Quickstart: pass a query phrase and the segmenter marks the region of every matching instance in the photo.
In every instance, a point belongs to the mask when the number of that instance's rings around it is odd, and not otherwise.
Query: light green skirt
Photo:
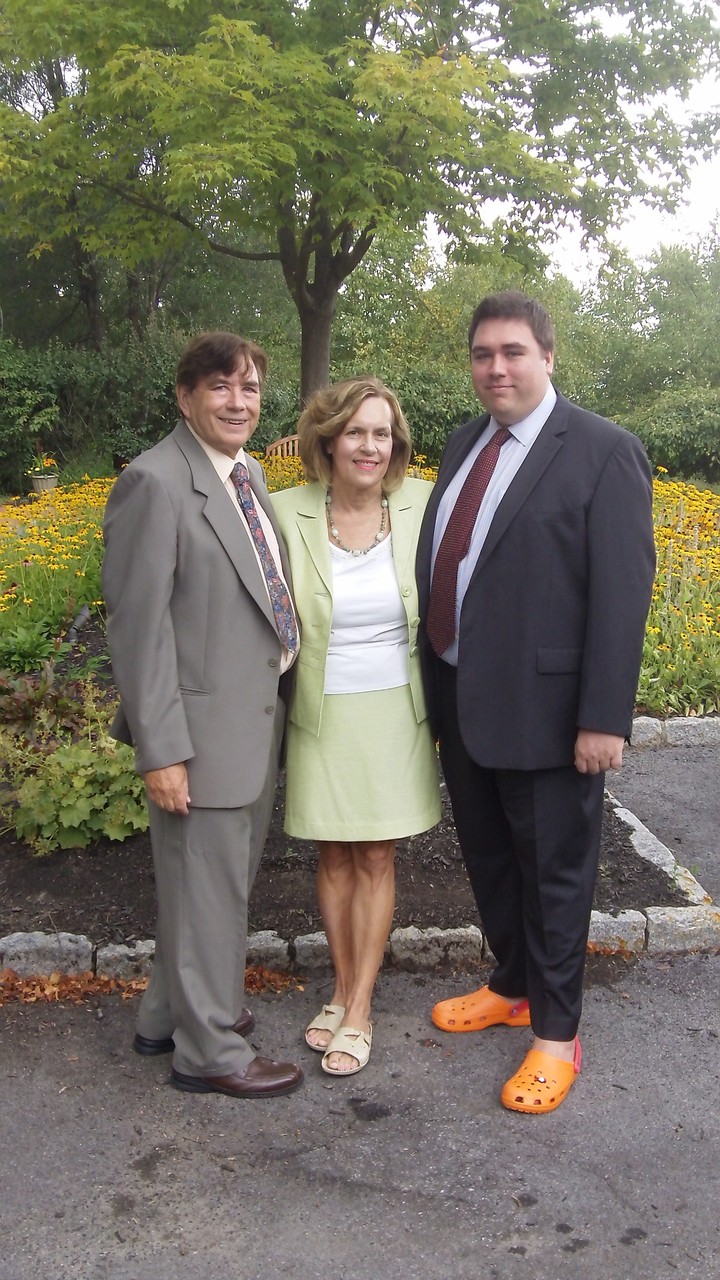
[[[439,821],[441,813],[437,756],[427,720],[417,725],[409,685],[376,692],[325,696],[323,704],[321,731],[318,738],[290,722],[288,729],[285,832],[302,839],[337,841],[369,841],[399,839],[427,830]]]

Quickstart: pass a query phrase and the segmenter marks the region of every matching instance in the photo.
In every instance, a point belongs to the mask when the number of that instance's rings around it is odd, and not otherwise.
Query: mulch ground
[[[96,943],[125,943],[154,936],[155,893],[149,835],[136,836],[121,843],[102,840],[88,850],[61,851],[40,859],[7,832],[0,836],[0,937],[16,932],[57,931],[85,934]],[[454,831],[449,804],[445,799],[442,822],[432,831],[399,843],[397,857],[397,903],[393,926],[452,927],[479,923]],[[316,858],[314,845],[287,837],[283,831],[284,787],[281,779],[269,836],[250,903],[250,930],[273,929],[287,939],[322,928],[313,889]],[[594,906],[603,912],[658,906],[684,905],[686,901],[664,873],[636,854],[627,827],[606,806],[600,862]],[[103,656],[104,636],[94,622],[83,630],[72,663]]]
[[[155,917],[155,892],[149,836],[136,836],[122,843],[104,841],[87,850],[57,852],[45,858],[33,857],[26,846],[6,836],[0,840],[0,937],[15,932],[61,930],[88,935],[95,943],[124,943],[153,936]],[[451,927],[479,923],[447,806],[442,821],[435,830],[399,843],[397,858],[397,903],[394,926]],[[314,893],[315,852],[313,845],[286,837],[282,827],[283,787],[279,788],[273,821],[250,904],[250,930],[273,929],[287,939],[322,928]],[[595,897],[596,909],[605,911],[686,903],[665,874],[636,854],[627,829],[608,807],[605,817],[601,858]]]

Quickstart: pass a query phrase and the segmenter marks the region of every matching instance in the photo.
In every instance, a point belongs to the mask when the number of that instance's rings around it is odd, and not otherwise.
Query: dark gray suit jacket
[[[540,769],[571,765],[578,728],[629,735],[655,567],[650,469],[642,443],[624,429],[559,397],[552,412],[498,507],[464,600],[460,623],[458,673],[458,703],[462,736],[469,754],[480,765],[491,768]],[[441,494],[489,420],[486,416],[463,425],[449,439],[421,530],[417,564],[421,620],[427,617],[433,532]],[[437,730],[436,661],[421,627],[421,648],[431,722]]]
[[[139,772],[186,761],[193,807],[235,808],[256,800],[267,777],[278,692],[281,647],[261,570],[231,500],[204,451],[181,420],[170,435],[129,464],[112,489],[106,510],[103,585],[108,614],[108,639],[121,705],[112,730],[116,737],[134,744]],[[257,500],[278,530],[260,465],[248,457],[251,483]]]

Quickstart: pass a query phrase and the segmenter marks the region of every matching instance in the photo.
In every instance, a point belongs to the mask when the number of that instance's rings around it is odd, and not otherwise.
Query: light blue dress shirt
[[[523,464],[556,403],[557,393],[550,382],[543,399],[527,417],[509,428],[511,435],[501,449],[498,461],[482,501],[474,527],[468,554],[459,564],[455,610],[455,640],[442,656],[444,661],[457,667],[459,622],[464,597],[495,514],[510,484]],[[432,553],[432,572],[440,544],[451,514],[466,478],[480,452],[500,427],[492,416],[488,424],[449,484],[440,501],[435,524]]]

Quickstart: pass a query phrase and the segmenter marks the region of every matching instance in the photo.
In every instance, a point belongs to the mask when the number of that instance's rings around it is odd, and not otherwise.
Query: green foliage
[[[4,670],[13,673],[26,673],[37,671],[47,660],[60,654],[67,648],[58,644],[54,636],[48,628],[48,623],[43,621],[20,622],[0,632],[0,673]]]
[[[82,680],[57,678],[53,662],[43,662],[40,671],[33,674],[15,675],[0,673],[0,722],[12,728],[15,733],[22,734],[26,742],[34,742],[39,734],[42,739],[49,734],[57,735],[77,733],[84,723],[87,696],[86,687]]]
[[[250,447],[261,452],[268,443],[296,431],[299,412],[299,387],[296,376],[285,380],[273,372],[275,362],[271,362],[267,381],[263,389],[262,408],[259,425],[253,435]]]
[[[303,395],[327,377],[330,333],[338,292],[384,229],[418,230],[432,214],[455,252],[500,245],[519,263],[529,263],[538,240],[570,213],[592,237],[603,234],[633,194],[650,190],[654,172],[661,197],[671,203],[681,191],[691,153],[711,141],[712,116],[685,130],[675,125],[657,98],[671,86],[682,98],[717,54],[718,34],[710,8],[680,0],[649,0],[630,6],[609,0],[593,9],[528,0],[368,6],[301,0],[241,7],[232,0],[169,4],[164,0],[99,0],[90,8],[76,0],[4,0],[0,47],[5,72],[0,81],[1,233],[42,256],[49,247],[71,249],[67,266],[96,346],[103,341],[102,276],[142,276],[143,292],[157,300],[164,274],[196,242],[224,256],[278,265],[301,324]]]
[[[720,481],[720,386],[713,388],[699,386],[694,381],[686,384],[681,383],[625,415],[623,424],[638,435],[645,444],[654,467],[662,467],[675,477],[687,479],[700,474],[711,481]]]
[[[15,834],[30,844],[38,854],[46,854],[55,849],[84,848],[100,837],[119,841],[148,828],[143,779],[135,772],[133,749],[114,742],[105,734],[99,734],[91,741],[66,742],[47,756],[13,743],[0,730],[0,742],[4,736],[13,776],[23,778],[16,790],[16,803],[9,815]]]
[[[24,351],[13,343],[0,341],[0,369],[9,369],[5,383],[0,379],[0,486],[13,493],[28,488],[25,472],[41,440],[42,446],[62,462],[62,479],[65,484],[81,479],[86,472],[101,476],[155,443],[171,430],[178,416],[175,394],[175,366],[189,335],[158,329],[147,333],[143,342],[128,334],[122,348],[100,352],[67,348],[56,341],[47,348]],[[274,364],[284,365],[281,357],[272,363],[263,396],[263,410],[255,441],[259,447],[280,436],[295,431],[299,404],[297,377],[277,377]],[[42,396],[52,409],[41,412]],[[28,404],[37,406],[31,413],[25,409]]]
[[[121,348],[100,352],[68,349],[55,342],[47,349],[46,357],[61,414],[59,427],[52,443],[63,458],[84,449],[92,448],[126,461],[161,438],[177,416],[174,389],[174,371],[178,356],[186,341],[185,335],[160,330],[142,340],[128,334]]]
[[[24,350],[7,341],[0,340],[0,487],[16,492],[27,487],[24,476],[39,448],[46,446],[59,421],[60,411],[55,389],[46,360],[41,353]]]
[[[161,437],[174,419],[174,365],[185,338],[161,334],[152,342],[141,343],[130,337],[121,351],[102,353],[66,348],[56,342],[46,349],[25,350],[8,341],[0,341],[0,485],[15,493],[28,487],[23,475],[40,446],[62,461],[87,448],[128,459]]]
[[[27,840],[37,853],[45,854],[57,848],[84,848],[100,836],[119,841],[148,827],[143,779],[136,772],[132,748],[114,742],[107,733],[108,710],[92,680],[62,680],[48,665],[38,677],[23,681],[6,678],[0,684],[0,714],[6,723],[0,724],[0,782],[4,782],[2,813],[19,839]]]
[[[423,456],[430,466],[437,465],[448,437],[461,424],[483,412],[474,396],[467,372],[458,372],[452,368],[392,367],[379,361],[379,374],[397,395],[409,424],[414,454]]]

